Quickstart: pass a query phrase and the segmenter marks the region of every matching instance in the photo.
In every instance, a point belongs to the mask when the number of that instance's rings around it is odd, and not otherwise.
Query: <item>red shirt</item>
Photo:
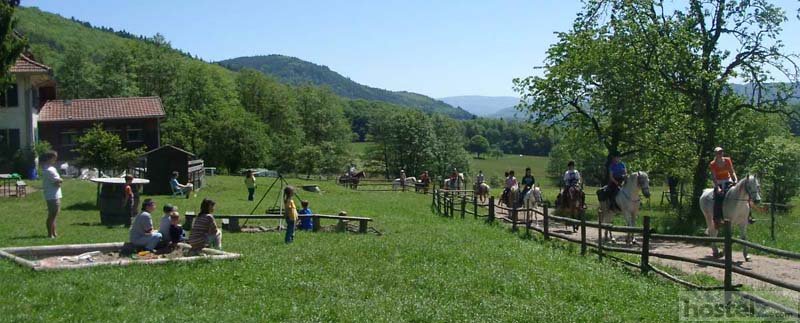
[[[730,180],[733,169],[732,160],[727,157],[723,157],[723,165],[719,165],[716,160],[712,160],[710,164],[710,168],[715,180],[719,181],[726,180]]]
[[[131,186],[126,184],[124,187],[125,200],[127,201],[129,200],[133,200],[134,194],[133,194]]]

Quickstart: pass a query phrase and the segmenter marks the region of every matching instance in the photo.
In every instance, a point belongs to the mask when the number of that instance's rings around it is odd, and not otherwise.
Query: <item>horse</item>
[[[746,240],[746,231],[749,223],[748,218],[750,210],[750,201],[752,200],[755,204],[759,204],[761,200],[760,191],[760,184],[757,178],[752,175],[748,175],[744,180],[740,181],[735,185],[729,189],[725,196],[722,207],[723,213],[723,218],[730,221],[732,225],[738,225],[740,229],[740,236],[742,240]],[[719,231],[713,219],[714,198],[713,189],[705,189],[700,198],[700,206],[706,220],[707,224],[706,234],[715,238]],[[712,243],[712,255],[715,257],[721,257],[716,244]],[[747,246],[743,246],[743,254],[746,261],[751,261],[747,250]]]
[[[410,187],[414,187],[414,186],[417,182],[416,178],[412,176],[413,177],[406,177],[405,182],[405,184],[403,184],[400,178],[396,178],[392,183],[392,189],[396,191],[398,187],[403,186]]]
[[[506,194],[501,199],[504,204],[508,207],[509,207],[513,208],[514,206],[519,204],[519,195],[520,191],[518,186],[513,186],[512,188],[508,190]]]
[[[476,199],[477,197],[479,202],[484,202],[488,199],[488,195],[490,190],[490,186],[484,182],[482,183],[476,184],[475,191]]]
[[[464,174],[462,173],[458,173],[457,177],[455,182],[451,182],[451,178],[446,178],[443,183],[442,187],[448,190],[463,190],[464,180]]]
[[[577,185],[571,185],[563,191],[559,196],[560,202],[556,210],[560,214],[569,214],[569,218],[577,219],[577,215],[585,209],[585,194]],[[573,232],[578,232],[578,225],[573,223],[572,228]]]
[[[610,202],[607,198],[605,201],[600,201],[600,210],[601,223],[611,223],[613,219],[613,215],[622,213],[626,221],[626,226],[635,226],[636,222],[636,218],[639,212],[640,203],[639,192],[641,191],[647,199],[650,197],[649,180],[647,173],[640,171],[630,174],[620,189],[615,198],[619,210],[610,210]],[[626,239],[626,243],[637,243],[632,233],[628,233]],[[610,231],[606,230],[604,237],[614,242],[613,236]]]
[[[363,171],[361,171],[353,175],[349,176],[347,174],[340,176],[338,182],[341,184],[350,184],[351,188],[356,189],[357,189],[358,184],[360,181],[360,179],[364,178],[368,175]]]
[[[532,209],[541,206],[543,201],[543,196],[540,187],[535,186],[528,190],[523,199],[523,204],[525,209]],[[537,218],[537,213],[533,211],[535,221]]]

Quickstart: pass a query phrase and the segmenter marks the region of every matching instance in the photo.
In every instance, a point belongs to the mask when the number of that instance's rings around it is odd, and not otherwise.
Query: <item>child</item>
[[[134,195],[132,190],[132,186],[133,176],[129,175],[124,176],[125,184],[123,188],[124,193],[123,205],[124,209],[128,215],[132,218],[136,216],[134,205]]]
[[[172,241],[172,236],[170,235],[171,219],[171,214],[178,212],[178,208],[170,204],[165,204],[163,208],[163,215],[160,219],[159,224],[159,232],[162,236],[162,243],[168,243]]]
[[[169,232],[170,242],[172,246],[178,245],[176,244],[185,240],[184,233],[182,226],[178,223],[180,223],[180,214],[176,211],[170,214],[170,223]]]
[[[300,220],[301,224],[300,225],[300,229],[303,230],[310,230],[313,228],[312,221],[311,217],[301,217]],[[299,214],[306,215],[310,215],[314,213],[308,208],[309,204],[310,203],[306,200],[302,200],[301,202],[302,210],[299,211]]]
[[[298,218],[298,214],[296,208],[293,198],[294,194],[294,188],[291,186],[286,186],[284,189],[284,203],[286,226],[286,230],[285,243],[288,244],[293,242],[295,226]]]
[[[254,174],[252,170],[248,170],[246,173],[245,179],[244,181],[246,185],[248,192],[248,201],[252,201],[254,200],[254,196],[256,185],[256,180]]]
[[[189,255],[197,255],[204,248],[208,246],[222,251],[221,240],[221,230],[219,230],[215,222],[213,215],[216,203],[213,200],[205,198],[201,203],[201,209],[199,214],[194,220],[187,243],[192,246]]]

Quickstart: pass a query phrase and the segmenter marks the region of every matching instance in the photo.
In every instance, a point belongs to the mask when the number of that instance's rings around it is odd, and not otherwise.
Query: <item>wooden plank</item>
[[[652,233],[650,238],[655,239],[673,241],[677,241],[695,243],[703,243],[724,242],[724,237],[708,237],[696,236],[678,235],[660,234]]]
[[[769,253],[783,257],[793,259],[800,260],[800,253],[796,253],[779,249],[768,247],[748,241],[736,238],[732,238],[732,241],[739,244],[759,250],[763,252]]]

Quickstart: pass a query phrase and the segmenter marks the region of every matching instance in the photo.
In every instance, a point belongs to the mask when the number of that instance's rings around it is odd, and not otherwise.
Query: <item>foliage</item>
[[[0,0],[0,40],[2,40],[2,46],[0,46],[0,88],[5,88],[6,83],[11,81],[8,72],[9,68],[14,64],[27,45],[27,40],[16,36],[14,32],[18,22],[18,19],[14,17],[15,5]]]
[[[211,165],[218,165],[235,174],[242,168],[256,168],[265,167],[270,147],[270,142],[267,136],[267,127],[249,114],[239,115],[234,114],[223,116],[221,122],[211,123],[206,151],[206,162]]]
[[[477,154],[478,159],[481,153],[484,153],[488,151],[490,147],[489,141],[484,137],[480,135],[476,135],[471,137],[468,146],[468,150]]]
[[[519,121],[507,121],[495,119],[481,118],[477,118],[472,120],[463,121],[465,137],[470,138],[476,135],[480,135],[486,138],[491,144],[508,153],[541,156],[546,156],[549,152],[554,142],[552,133],[545,128],[532,123]]]
[[[584,182],[588,185],[597,186],[605,185],[606,171],[605,163],[606,153],[605,149],[594,139],[596,139],[591,133],[569,132],[565,137],[561,139],[551,152],[547,169],[547,177],[551,179],[554,185],[562,185],[563,176],[567,168],[567,163],[571,160],[576,162],[576,169],[580,171]]]
[[[752,174],[760,174],[762,187],[762,196],[774,203],[784,204],[797,195],[800,191],[800,143],[790,138],[775,136],[768,138],[757,146],[753,152],[755,159],[750,163],[749,172]]]
[[[402,91],[390,91],[361,85],[331,70],[327,67],[308,62],[292,57],[280,55],[268,55],[266,56],[240,57],[217,62],[221,65],[235,71],[246,69],[254,69],[279,80],[284,83],[292,85],[312,85],[329,87],[334,93],[345,98],[378,101],[414,108],[429,113],[441,113],[455,118],[464,119],[471,119],[471,114],[462,109],[453,107],[443,102],[420,94]]]
[[[143,147],[131,150],[127,150],[122,147],[122,142],[119,136],[110,132],[105,131],[100,124],[96,124],[78,139],[78,146],[73,150],[80,155],[78,164],[82,166],[96,168],[100,170],[120,170],[125,169],[144,153]]]

